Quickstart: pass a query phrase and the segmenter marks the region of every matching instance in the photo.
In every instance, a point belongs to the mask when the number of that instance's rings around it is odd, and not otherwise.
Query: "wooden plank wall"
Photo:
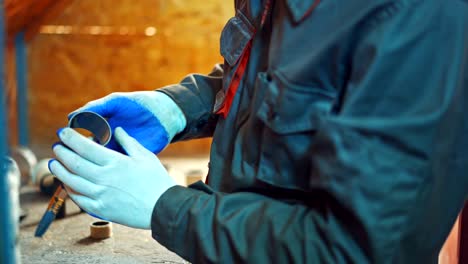
[[[459,256],[459,263],[464,264],[464,263],[468,263],[468,206],[466,203],[465,206],[463,210],[460,215],[459,238],[459,246],[458,250]]]
[[[17,119],[16,110],[17,106],[16,101],[17,96],[16,77],[16,70],[15,49],[14,42],[10,39],[5,46],[5,65],[5,89],[6,107],[7,113],[8,137],[9,145],[14,146],[18,145],[17,130],[18,121]]]
[[[225,23],[233,14],[233,1],[213,0],[196,0],[192,1],[170,0],[143,0],[139,1],[127,0],[116,1],[110,0],[81,0],[72,2],[61,15],[47,22],[52,25],[63,25],[81,29],[91,26],[103,26],[115,29],[125,28],[136,33],[132,35],[93,35],[88,33],[78,34],[51,34],[39,33],[29,44],[30,123],[32,148],[42,156],[41,150],[47,156],[49,146],[56,141],[55,131],[66,124],[66,114],[89,101],[116,91],[150,90],[177,82],[188,73],[197,72],[208,73],[214,64],[222,61],[219,51],[219,35]],[[195,142],[178,144],[164,152],[171,154],[202,154],[207,152],[210,144],[209,139]],[[144,35],[146,27],[155,27],[157,31],[152,37]]]
[[[468,263],[468,205],[466,202],[464,207],[460,213],[451,231],[440,252],[439,257],[439,264],[463,264]]]
[[[459,264],[458,260],[459,258],[459,243],[460,231],[459,233],[460,227],[460,218],[457,218],[457,220],[452,229],[448,237],[443,246],[439,255],[439,264]]]

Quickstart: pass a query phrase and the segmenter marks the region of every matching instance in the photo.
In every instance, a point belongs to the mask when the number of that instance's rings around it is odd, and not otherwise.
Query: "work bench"
[[[20,225],[20,247],[23,264],[32,263],[36,264],[47,263],[115,263],[119,264],[150,263],[186,263],[184,260],[157,243],[151,236],[151,231],[134,229],[112,223],[113,235],[109,239],[96,240],[89,237],[90,233],[89,224],[100,220],[80,212],[79,208],[69,199],[66,202],[66,214],[65,218],[55,220],[42,238],[34,237],[34,232],[39,221],[46,208],[49,197],[40,194],[35,188],[27,188],[22,191],[21,200],[23,209],[28,210],[28,215]]]
[[[111,238],[100,240],[90,239],[90,223],[100,220],[80,212],[79,208],[68,198],[66,202],[66,214],[65,218],[55,220],[42,238],[33,237],[35,230],[46,208],[50,197],[40,193],[37,187],[31,186],[22,187],[20,200],[22,208],[26,210],[28,214],[20,226],[20,247],[23,264],[32,263],[36,264],[47,263],[114,263],[118,264],[151,263],[188,263],[161,245],[151,237],[151,231],[134,229],[116,224],[112,224],[113,234]],[[201,174],[206,175],[208,159],[207,157],[197,158],[162,158],[163,163],[169,167],[169,172],[179,184],[184,185],[185,177],[189,172],[199,168]]]

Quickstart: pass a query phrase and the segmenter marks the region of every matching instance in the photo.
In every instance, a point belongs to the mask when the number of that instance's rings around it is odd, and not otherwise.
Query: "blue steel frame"
[[[28,111],[28,105],[27,98],[28,100],[27,81],[27,49],[25,40],[23,32],[17,34],[15,38],[16,64],[17,96],[18,129],[18,135],[19,145],[26,147],[29,145],[29,134]]]
[[[7,132],[5,98],[5,92],[4,67],[4,63],[0,63],[0,263],[11,264],[15,262],[15,243],[12,230],[13,228],[12,218],[10,216],[10,200],[8,186],[8,181],[6,174],[5,158],[7,154]],[[4,54],[6,34],[5,31],[4,8],[4,1],[0,0],[0,62],[4,62]]]

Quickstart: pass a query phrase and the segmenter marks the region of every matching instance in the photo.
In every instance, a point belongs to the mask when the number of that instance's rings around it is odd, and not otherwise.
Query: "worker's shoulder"
[[[468,0],[400,0],[402,6],[409,8],[416,8],[412,11],[419,13],[426,12],[433,14],[440,14],[447,13],[451,14],[455,16],[458,14],[462,15],[468,13]]]
[[[466,8],[468,4],[468,0],[375,0],[371,1],[367,0],[361,0],[360,3],[370,6],[375,6],[394,5],[404,7],[408,7],[421,5],[442,7],[458,6],[459,7]],[[357,3],[354,0],[353,3]]]
[[[411,17],[419,17],[423,20],[427,21],[434,20],[457,21],[459,23],[468,20],[468,0],[383,0],[367,1],[363,0],[361,1],[353,1],[354,4],[359,3],[359,7],[356,9],[354,14],[359,14],[360,18],[369,22],[383,22],[396,16]]]
[[[467,12],[468,8],[468,0],[371,0],[373,1],[365,0],[358,1],[353,1],[350,3],[344,4],[345,8],[358,10],[362,10],[361,14],[368,14],[368,12],[375,13],[384,12],[388,13],[402,11],[407,11],[411,10],[416,14],[422,11],[433,11],[444,12],[457,10],[463,12]]]
[[[414,9],[415,15],[418,15],[426,20],[432,20],[438,22],[439,25],[444,26],[462,26],[459,28],[467,28],[468,24],[468,0],[404,0],[406,1],[415,3]]]

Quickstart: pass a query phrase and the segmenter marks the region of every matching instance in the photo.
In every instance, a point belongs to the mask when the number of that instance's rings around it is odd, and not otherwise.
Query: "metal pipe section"
[[[96,113],[87,111],[82,111],[84,112],[79,112],[73,115],[70,119],[68,126],[75,129],[85,129],[93,134],[93,140],[100,144],[104,146],[110,142],[112,135],[112,131],[110,126],[106,119],[100,115]]]
[[[15,244],[12,230],[13,228],[13,220],[10,214],[11,210],[11,205],[8,180],[6,175],[7,173],[8,165],[6,161],[7,151],[7,141],[5,95],[4,64],[0,62],[0,141],[0,263],[11,264],[15,263]],[[6,38],[5,30],[4,1],[0,0],[0,61],[4,61],[5,40]]]

